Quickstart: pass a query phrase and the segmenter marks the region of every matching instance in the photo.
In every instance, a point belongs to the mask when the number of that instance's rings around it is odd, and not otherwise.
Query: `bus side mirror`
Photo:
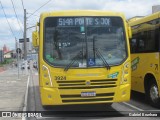
[[[130,25],[128,28],[128,35],[131,40],[132,37],[132,31]]]
[[[33,33],[32,31],[32,44],[34,47],[38,47],[39,46],[39,42],[38,31],[34,31]]]

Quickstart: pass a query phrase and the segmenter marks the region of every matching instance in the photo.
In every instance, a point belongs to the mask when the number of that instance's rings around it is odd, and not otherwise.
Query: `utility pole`
[[[18,73],[18,80],[19,78],[19,53],[21,52],[17,51],[17,48],[19,48],[19,44],[17,44],[17,41],[15,37],[16,43],[16,47],[17,57],[17,61]]]
[[[15,39],[15,50],[18,48],[17,43],[16,36]]]
[[[24,60],[27,60],[27,45],[26,32],[27,28],[26,30],[26,9],[24,9]]]
[[[26,15],[26,9],[24,9],[24,54],[25,66],[25,70],[26,74],[28,74],[27,61],[27,45],[26,32],[27,31],[26,24],[26,18],[27,20]]]

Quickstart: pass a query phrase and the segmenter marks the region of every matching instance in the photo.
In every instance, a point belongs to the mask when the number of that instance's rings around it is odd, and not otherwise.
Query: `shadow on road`
[[[32,85],[30,86],[29,93],[29,108],[31,108],[27,110],[32,111],[41,112],[43,117],[59,118],[70,119],[70,118],[75,119],[79,118],[84,120],[85,119],[95,119],[99,118],[102,119],[106,119],[108,117],[121,117],[125,116],[125,115],[114,109],[111,105],[103,104],[94,104],[76,105],[71,105],[55,106],[45,107],[45,110],[41,105],[40,99],[39,86],[35,83],[34,79],[32,84],[32,81],[31,83]],[[32,78],[35,79],[34,77]]]
[[[139,92],[133,91],[131,93],[131,99],[139,103],[145,104],[148,105],[149,104],[145,97],[145,94]]]
[[[99,118],[106,117],[121,117],[125,116],[111,107],[113,106],[108,106],[105,104],[97,104],[95,105],[74,105],[60,106],[48,107],[46,111],[42,112],[43,114],[43,116],[47,116],[62,117],[86,117],[93,118],[97,117],[95,118],[101,117]]]

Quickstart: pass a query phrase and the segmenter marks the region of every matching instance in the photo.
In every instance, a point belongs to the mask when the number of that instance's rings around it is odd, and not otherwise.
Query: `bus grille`
[[[75,102],[105,102],[103,101],[108,102],[109,102],[113,101],[114,95],[114,93],[100,93],[96,94],[96,96],[90,97],[81,97],[81,95],[80,94],[68,95],[60,95],[62,99],[63,104],[64,103]]]
[[[114,99],[112,98],[100,98],[92,99],[94,98],[90,99],[79,99],[71,100],[73,99],[67,100],[62,100],[63,103],[72,102],[93,102],[106,101],[112,101]]]
[[[83,80],[71,80],[61,81],[57,81],[59,87],[57,88],[62,89],[87,89],[102,88],[112,88],[117,86],[117,79],[104,79],[102,80],[89,80],[91,81]]]
[[[58,85],[59,85],[58,87],[60,90],[60,96],[61,98],[63,103],[69,103],[73,102],[77,103],[77,102],[81,103],[92,102],[113,102],[114,96],[114,92],[107,93],[107,91],[102,91],[102,93],[96,93],[96,96],[87,96],[83,97],[82,98],[81,93],[76,94],[70,93],[66,91],[65,93],[61,93],[61,89],[62,91],[64,90],[68,90],[73,89],[74,92],[74,90],[78,90],[83,89],[81,90],[87,89],[85,90],[91,89],[108,88],[112,88],[117,86],[117,79],[103,79],[99,80],[71,80],[61,81],[57,81]]]

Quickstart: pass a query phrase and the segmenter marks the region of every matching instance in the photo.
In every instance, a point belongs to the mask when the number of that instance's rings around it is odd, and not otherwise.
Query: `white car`
[[[25,69],[25,63],[24,61],[21,65],[21,69]],[[27,68],[30,69],[30,67],[28,63],[27,64]]]

